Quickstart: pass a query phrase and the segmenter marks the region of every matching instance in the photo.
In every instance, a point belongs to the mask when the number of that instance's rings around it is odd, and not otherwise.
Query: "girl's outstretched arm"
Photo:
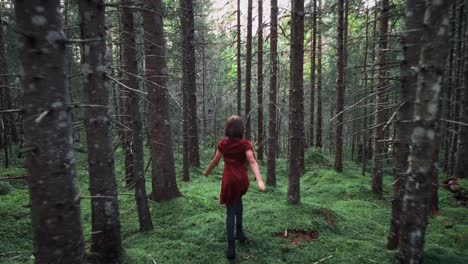
[[[215,167],[217,166],[222,155],[220,151],[218,150],[216,150],[215,156],[213,158],[210,162],[207,168],[204,172],[203,174],[206,176],[208,176],[214,168]]]
[[[263,182],[259,168],[256,160],[254,156],[254,154],[252,150],[248,150],[247,152],[246,150],[246,156],[252,170],[254,174],[258,184],[259,188],[261,191],[265,191],[265,186]]]

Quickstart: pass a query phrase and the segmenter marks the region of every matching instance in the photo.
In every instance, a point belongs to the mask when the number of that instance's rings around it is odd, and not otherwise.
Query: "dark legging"
[[[237,235],[239,236],[242,232],[242,226],[243,208],[243,204],[241,199],[240,202],[232,205],[227,206],[226,227],[227,225],[227,236],[228,240],[233,240],[235,239],[234,234],[234,225],[236,222]]]

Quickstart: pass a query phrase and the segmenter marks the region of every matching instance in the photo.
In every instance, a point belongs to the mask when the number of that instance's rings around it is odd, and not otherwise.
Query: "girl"
[[[260,190],[264,192],[265,188],[256,160],[254,156],[252,144],[249,141],[242,139],[243,133],[243,124],[242,119],[238,116],[232,116],[228,118],[225,128],[225,138],[218,143],[216,153],[203,175],[208,176],[214,167],[218,165],[219,161],[222,155],[224,159],[224,168],[222,182],[221,186],[220,203],[226,205],[227,209],[226,225],[227,229],[228,249],[226,256],[231,259],[235,258],[234,224],[236,227],[236,238],[241,242],[245,242],[247,238],[244,235],[242,227],[242,219],[243,211],[242,196],[247,192],[249,185],[249,181],[246,163],[248,162],[254,174]]]

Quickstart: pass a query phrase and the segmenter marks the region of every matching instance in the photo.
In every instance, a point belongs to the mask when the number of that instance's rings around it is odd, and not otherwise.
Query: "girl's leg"
[[[245,242],[246,240],[246,238],[243,231],[243,207],[242,198],[239,203],[239,204],[236,205],[236,233],[237,239],[241,241],[241,242]]]
[[[228,241],[233,240],[234,240],[234,229],[236,210],[236,206],[234,205],[229,205],[231,206],[227,206],[226,224],[227,232],[227,237]]]
[[[226,253],[227,258],[235,258],[235,249],[234,230],[234,226],[236,210],[236,206],[234,205],[229,205],[231,206],[227,206],[226,224],[227,232],[228,246],[227,255]]]

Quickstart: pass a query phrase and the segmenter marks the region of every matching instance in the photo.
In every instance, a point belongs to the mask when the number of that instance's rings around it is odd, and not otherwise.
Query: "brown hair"
[[[235,115],[228,117],[225,127],[225,136],[232,139],[234,138],[241,139],[243,138],[243,134],[244,128],[242,118],[236,115]]]

